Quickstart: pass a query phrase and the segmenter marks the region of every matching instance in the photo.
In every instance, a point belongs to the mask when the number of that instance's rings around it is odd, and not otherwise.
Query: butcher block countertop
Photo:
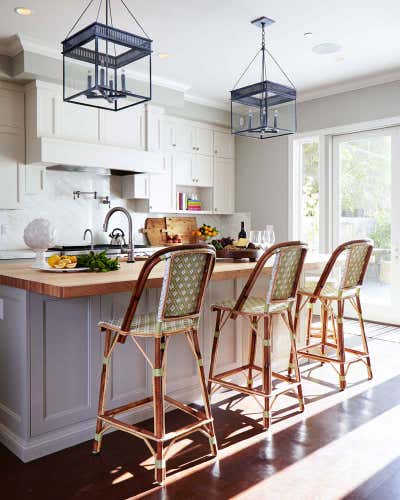
[[[73,298],[87,296],[102,295],[114,293],[132,291],[136,284],[139,274],[144,262],[128,263],[122,262],[119,270],[105,273],[86,272],[76,273],[54,273],[37,270],[30,267],[30,262],[16,262],[0,263],[0,284],[58,298]],[[229,280],[239,278],[247,278],[256,264],[244,261],[234,262],[229,260],[217,260],[211,280]],[[309,254],[306,260],[305,269],[310,271],[320,269],[321,265],[326,262],[328,256],[320,254]],[[164,264],[162,263],[153,270],[148,280],[148,286],[154,288],[161,287],[164,269]],[[271,269],[271,263],[265,267],[265,272],[269,273]]]

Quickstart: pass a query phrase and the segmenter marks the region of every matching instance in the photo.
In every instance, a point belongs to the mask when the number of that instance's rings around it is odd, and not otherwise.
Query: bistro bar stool
[[[206,435],[209,439],[211,454],[217,455],[217,447],[198,338],[198,324],[205,293],[215,262],[215,252],[212,247],[203,245],[182,245],[158,251],[144,264],[127,310],[123,319],[101,322],[98,327],[105,333],[104,355],[101,375],[100,390],[96,432],[93,447],[94,454],[100,452],[103,433],[108,429],[113,427],[127,432],[144,440],[155,460],[155,479],[159,484],[164,481],[166,474],[166,456],[169,448],[177,439],[197,431]],[[111,355],[118,341],[124,343],[128,337],[132,339],[152,369],[153,396],[112,409],[105,410],[105,396]],[[166,395],[166,364],[168,343],[172,335],[183,334],[187,339],[196,360],[204,404],[204,411],[193,408]],[[136,314],[137,307],[150,273],[160,261],[165,261],[165,269],[158,312],[141,315]],[[153,403],[154,411],[154,432],[129,424],[115,418],[118,414]],[[196,421],[173,432],[165,432],[165,403],[166,402],[191,415]],[[141,338],[154,338],[154,362],[146,353],[137,339]]]
[[[332,364],[339,376],[340,390],[344,390],[346,386],[346,376],[351,364],[362,361],[366,366],[369,380],[372,376],[371,365],[363,319],[360,298],[360,291],[371,255],[373,250],[373,246],[370,240],[352,240],[337,247],[327,263],[320,277],[311,276],[303,278],[297,295],[295,323],[297,323],[301,309],[307,306],[307,327],[306,346],[298,350],[299,359],[303,357]],[[350,348],[344,345],[343,317],[346,300],[353,307],[358,317],[363,347],[363,351]],[[318,300],[321,307],[321,325],[316,334],[312,325],[313,307]],[[335,280],[332,274],[341,270],[343,265],[341,277]],[[318,342],[312,341],[316,337],[320,338]],[[328,349],[331,355],[326,354]],[[330,320],[331,329],[328,328]],[[348,354],[351,359],[346,359]]]
[[[217,312],[216,324],[212,350],[208,387],[210,395],[214,386],[227,388],[246,394],[260,397],[263,401],[262,407],[263,423],[264,428],[268,429],[271,424],[272,407],[278,395],[294,390],[298,399],[300,410],[304,411],[304,403],[301,382],[301,377],[298,364],[295,332],[292,314],[292,310],[303,265],[307,250],[306,244],[295,241],[278,244],[271,247],[261,256],[251,274],[238,299],[230,299],[212,306],[212,310]],[[219,340],[224,326],[230,317],[235,319],[239,316],[245,318],[250,322],[248,363],[237,368],[217,374],[213,373],[216,363]],[[271,352],[273,332],[273,319],[275,315],[280,315],[288,329],[290,336],[290,357],[295,373],[294,377],[271,371]],[[266,297],[257,297],[250,294],[259,278],[267,261],[274,257],[272,273],[268,286]],[[263,339],[262,366],[255,365],[255,361],[258,327],[260,322],[263,323]],[[247,387],[225,380],[240,372],[247,377]],[[262,374],[262,389],[253,387],[253,370]],[[272,389],[272,377],[284,382],[280,388]]]

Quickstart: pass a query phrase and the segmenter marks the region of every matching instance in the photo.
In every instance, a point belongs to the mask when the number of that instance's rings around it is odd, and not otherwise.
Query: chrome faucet
[[[91,250],[94,250],[94,247],[93,234],[92,230],[88,228],[84,232],[83,238],[85,242],[86,238],[86,235],[89,234],[90,236],[90,244]]]
[[[125,214],[128,220],[128,262],[131,263],[135,262],[134,255],[133,231],[132,217],[129,212],[123,207],[114,207],[108,211],[105,218],[103,225],[103,231],[106,232],[108,231],[108,224],[111,217],[115,212],[121,212]]]

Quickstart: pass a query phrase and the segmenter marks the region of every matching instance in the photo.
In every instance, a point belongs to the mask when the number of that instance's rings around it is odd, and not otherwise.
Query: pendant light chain
[[[66,36],[67,39],[71,33],[77,25],[87,11],[90,7],[94,1],[95,0],[90,0],[88,4],[72,27],[69,31]]]

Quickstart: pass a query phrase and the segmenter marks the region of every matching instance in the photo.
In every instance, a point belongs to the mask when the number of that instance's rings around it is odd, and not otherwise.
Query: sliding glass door
[[[400,133],[397,127],[378,130],[337,136],[333,136],[332,189],[332,235],[333,247],[347,240],[367,237],[374,241],[375,248],[365,281],[362,297],[366,319],[383,322],[400,324],[400,183]]]

